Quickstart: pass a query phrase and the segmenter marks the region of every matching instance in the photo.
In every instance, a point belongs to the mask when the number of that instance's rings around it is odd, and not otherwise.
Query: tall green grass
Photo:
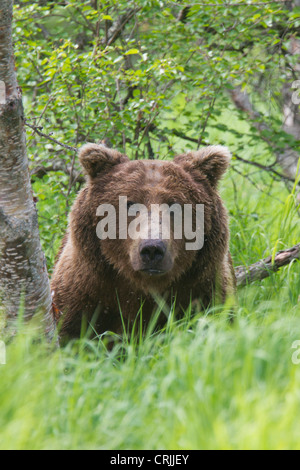
[[[229,325],[227,315],[221,311],[216,314],[196,317],[190,322],[174,323],[164,331],[145,338],[138,344],[132,341],[118,345],[109,353],[102,341],[83,341],[61,350],[52,350],[43,343],[36,343],[27,326],[7,348],[7,364],[0,368],[1,381],[0,448],[5,449],[255,449],[299,448],[300,432],[298,421],[300,402],[300,365],[292,364],[293,342],[300,338],[300,308],[293,297],[289,298],[290,290],[286,282],[277,283],[266,281],[267,286],[245,289],[240,297],[240,305],[234,325]],[[291,281],[297,280],[294,274]]]

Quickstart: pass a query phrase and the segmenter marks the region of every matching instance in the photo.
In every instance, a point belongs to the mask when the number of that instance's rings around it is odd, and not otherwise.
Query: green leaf
[[[137,49],[131,49],[124,54],[126,55],[131,55],[138,54],[141,52]]]

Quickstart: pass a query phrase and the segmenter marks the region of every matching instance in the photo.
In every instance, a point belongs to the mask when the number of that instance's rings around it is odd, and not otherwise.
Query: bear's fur
[[[175,157],[174,161],[142,160],[130,161],[127,156],[101,145],[87,143],[78,155],[87,177],[87,185],[79,194],[71,211],[69,225],[57,262],[51,284],[55,309],[55,320],[60,322],[60,336],[66,338],[80,337],[83,316],[86,322],[92,322],[94,331],[100,334],[109,331],[122,334],[124,326],[130,330],[139,313],[142,317],[143,326],[147,325],[157,306],[157,299],[163,298],[169,308],[175,301],[178,312],[184,312],[193,300],[198,302],[205,309],[215,301],[224,302],[227,295],[234,292],[235,280],[229,248],[229,234],[227,213],[218,194],[217,186],[230,161],[230,153],[226,147],[212,146]],[[113,204],[118,217],[119,196],[126,196],[129,203],[143,204],[150,210],[151,204],[192,204],[194,209],[198,203],[204,205],[205,235],[203,248],[197,251],[186,251],[186,240],[173,239],[165,240],[99,239],[96,232],[100,220],[96,209],[103,204]]]

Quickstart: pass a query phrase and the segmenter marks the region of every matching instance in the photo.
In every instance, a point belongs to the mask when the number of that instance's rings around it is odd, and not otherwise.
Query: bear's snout
[[[140,272],[151,275],[161,275],[165,274],[171,270],[173,266],[173,261],[168,249],[168,245],[166,241],[159,239],[156,240],[148,239],[146,240],[140,241],[139,245],[135,248],[135,254],[132,259],[133,263],[133,267],[135,271]]]
[[[166,251],[166,246],[164,242],[159,240],[148,240],[140,245],[140,256],[145,267],[150,266],[159,265],[163,261]]]

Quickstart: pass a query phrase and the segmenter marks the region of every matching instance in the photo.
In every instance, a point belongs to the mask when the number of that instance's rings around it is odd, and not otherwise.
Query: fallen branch
[[[236,267],[235,271],[237,286],[245,286],[253,282],[258,280],[262,280],[272,275],[272,273],[276,272],[282,267],[287,265],[291,263],[295,260],[300,260],[300,244],[298,244],[293,247],[289,249],[280,251],[275,256],[274,260],[272,260],[272,255],[254,264],[247,267],[241,266]]]

